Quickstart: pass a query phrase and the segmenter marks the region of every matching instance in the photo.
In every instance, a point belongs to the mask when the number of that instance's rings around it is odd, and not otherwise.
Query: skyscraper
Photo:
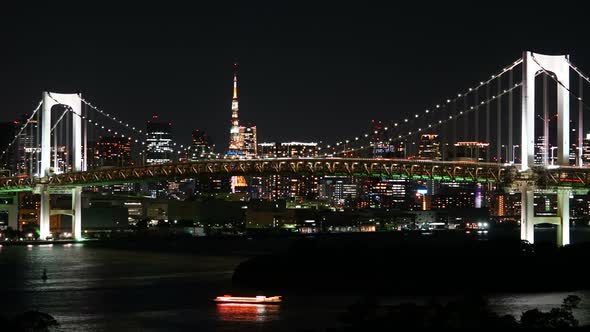
[[[147,122],[146,132],[147,134],[146,161],[147,164],[161,164],[171,162],[173,161],[173,150],[171,145],[172,135],[171,123],[169,122],[159,120],[157,115],[153,115],[152,119]]]
[[[434,134],[422,134],[420,138],[420,142],[418,150],[418,159],[427,160],[442,160],[441,156],[440,143],[438,137],[438,135]]]
[[[257,135],[256,126],[252,125],[245,126],[239,126],[239,133],[241,149],[242,154],[241,157],[250,158],[256,158],[257,154]]]
[[[211,139],[205,132],[198,129],[194,129],[192,133],[192,139],[190,149],[189,158],[192,162],[200,159],[212,158],[213,154],[213,145]]]
[[[0,169],[4,172],[0,175],[9,176],[14,172],[16,168],[15,161],[15,146],[13,145],[9,147],[9,144],[12,142],[16,132],[17,121],[4,122],[0,123],[0,151],[2,151],[0,158]]]
[[[132,165],[131,150],[131,139],[127,138],[112,136],[101,136],[96,144],[94,165],[100,167],[124,167]]]

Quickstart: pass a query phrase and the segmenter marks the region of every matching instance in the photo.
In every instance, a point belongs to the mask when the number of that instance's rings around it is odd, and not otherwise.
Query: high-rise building
[[[239,126],[239,140],[241,148],[241,157],[250,159],[252,158],[256,158],[257,154],[257,133],[255,125]]]
[[[369,139],[371,148],[370,151],[370,155],[363,155],[363,153],[356,153],[352,152],[348,155],[350,156],[354,155],[360,157],[390,158],[399,158],[404,157],[404,149],[400,149],[400,145],[392,142],[391,130],[388,130],[388,126],[381,120],[371,120],[371,124],[369,134]],[[363,152],[363,149],[359,150]]]
[[[534,160],[535,164],[539,165],[543,165],[545,158],[549,164],[553,164],[556,160],[558,154],[554,150],[558,148],[548,143],[545,142],[545,136],[538,136],[535,143],[534,148]]]
[[[319,153],[319,148],[317,142],[284,142],[277,146],[277,157],[287,158],[310,157],[317,157]]]
[[[410,194],[410,182],[405,179],[391,179],[383,177],[371,177],[367,178],[361,178],[357,183],[358,192],[357,205],[358,208],[364,208],[368,207],[379,208],[405,209],[409,208]]]
[[[16,144],[14,153],[13,168],[17,174],[34,174],[39,172],[40,152],[40,138],[37,118],[33,118],[29,119],[29,114],[23,114],[20,120],[14,121],[15,126],[19,128],[27,124],[27,127],[21,132],[20,132],[15,142]],[[52,159],[55,152],[51,152]],[[52,160],[52,165],[54,164]]]
[[[94,166],[99,167],[124,167],[133,165],[131,154],[131,138],[127,138],[112,136],[101,136],[96,144]]]
[[[203,159],[212,158],[214,154],[214,146],[212,143],[211,139],[205,132],[198,129],[194,129],[192,133],[192,137],[189,155],[189,159],[192,161]]]
[[[487,150],[490,144],[482,142],[458,142],[454,144],[456,153],[455,160],[472,161],[484,162],[486,158]]]
[[[172,126],[170,122],[159,120],[157,115],[153,115],[152,119],[148,121],[146,131],[147,135],[146,157],[145,162],[148,164],[159,164],[168,163],[173,161],[172,136]]]
[[[337,176],[329,175],[321,178],[319,182],[319,191],[318,195],[320,200],[327,201],[339,205],[350,206],[356,199],[358,195],[358,185],[354,178],[349,176]]]
[[[0,150],[2,154],[0,157],[0,170],[3,172],[2,175],[8,176],[15,172],[16,168],[15,160],[16,156],[15,152],[17,148],[13,145],[9,147],[13,140],[16,133],[16,121],[4,122],[0,123]]]
[[[277,144],[274,142],[265,142],[261,143],[258,143],[257,152],[259,158],[276,158],[277,156]]]
[[[420,139],[420,143],[418,149],[418,159],[425,160],[441,160],[441,152],[439,139],[437,134],[422,134]]]
[[[583,138],[582,157],[583,162],[586,166],[586,164],[590,163],[590,133],[587,133],[584,139]]]

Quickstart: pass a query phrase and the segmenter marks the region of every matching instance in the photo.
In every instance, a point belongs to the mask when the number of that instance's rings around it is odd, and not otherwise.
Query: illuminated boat
[[[222,295],[224,296],[219,296],[214,299],[215,302],[226,303],[241,303],[264,304],[277,304],[282,302],[281,296],[272,296],[268,297],[266,296],[244,297],[240,297],[228,295]]]

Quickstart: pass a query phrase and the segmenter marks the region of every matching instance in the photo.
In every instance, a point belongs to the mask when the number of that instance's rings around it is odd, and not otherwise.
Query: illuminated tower
[[[238,109],[239,111],[238,103],[237,80],[237,72],[238,66],[236,62],[234,65],[233,94],[232,103],[232,116],[230,132],[230,141],[228,155],[232,157],[239,157],[242,152],[242,146],[240,140],[240,132],[238,116]]]

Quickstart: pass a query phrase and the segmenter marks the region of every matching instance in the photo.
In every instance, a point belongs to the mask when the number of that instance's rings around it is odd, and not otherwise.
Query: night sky
[[[188,143],[192,128],[204,130],[212,136],[219,152],[225,151],[229,137],[233,63],[236,58],[240,65],[240,120],[258,125],[258,141],[323,140],[331,142],[365,132],[371,119],[395,120],[424,109],[475,84],[520,57],[523,50],[571,54],[571,59],[584,71],[590,74],[590,51],[587,24],[581,9],[545,10],[541,7],[529,11],[496,2],[495,6],[473,5],[469,7],[433,8],[425,2],[411,7],[390,4],[386,7],[334,3],[330,5],[306,4],[301,2],[265,3],[248,1],[240,5],[225,2],[216,7],[168,7],[134,8],[118,6],[87,8],[78,3],[76,11],[58,11],[48,7],[4,8],[0,15],[0,121],[13,120],[17,114],[32,111],[45,89],[57,92],[80,92],[91,102],[129,122],[143,126],[154,112],[173,122],[175,136],[179,142]]]

